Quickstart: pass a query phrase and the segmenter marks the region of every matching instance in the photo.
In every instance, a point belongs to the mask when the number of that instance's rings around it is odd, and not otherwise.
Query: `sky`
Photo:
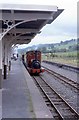
[[[55,21],[50,24],[48,24],[44,27],[43,28],[42,30],[41,28],[41,33],[35,36],[35,38],[27,45],[21,46],[23,47],[30,46],[38,44],[54,43],[58,43],[58,42],[72,39],[76,39],[77,37],[77,4],[78,0],[6,0],[8,1],[4,0],[0,0],[0,3],[9,3],[13,4],[11,3],[16,4],[31,4],[46,5],[55,5],[60,9],[64,9],[64,10],[55,20]]]

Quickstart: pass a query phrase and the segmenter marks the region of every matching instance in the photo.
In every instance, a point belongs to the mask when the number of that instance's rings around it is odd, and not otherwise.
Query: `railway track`
[[[46,100],[51,108],[51,112],[53,113],[53,118],[54,116],[55,120],[69,120],[67,119],[71,120],[70,119],[74,120],[78,120],[79,118],[79,114],[65,101],[52,87],[40,76],[36,77],[38,76],[34,77],[33,75],[33,78],[40,88],[45,97]]]
[[[55,72],[55,71],[49,69],[43,66],[45,68],[46,72],[50,73],[51,74],[56,78],[59,80],[63,81],[65,83],[74,88],[79,92],[79,84],[76,82],[60,74]]]
[[[79,73],[79,67],[67,65],[68,64],[64,64],[53,62],[44,60],[43,62],[47,63],[48,64],[49,64],[60,67],[61,68],[65,69],[76,72],[77,73]]]

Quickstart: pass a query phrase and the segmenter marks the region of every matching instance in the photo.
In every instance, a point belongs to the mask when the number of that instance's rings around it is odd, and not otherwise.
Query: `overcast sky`
[[[65,9],[52,24],[50,24],[46,25],[41,31],[43,31],[35,37],[31,42],[29,45],[44,43],[56,43],[62,41],[68,40],[70,39],[77,38],[77,4],[78,0],[0,0],[0,3],[8,3],[23,4],[31,4],[46,5],[55,5],[59,8],[61,9],[61,8]]]

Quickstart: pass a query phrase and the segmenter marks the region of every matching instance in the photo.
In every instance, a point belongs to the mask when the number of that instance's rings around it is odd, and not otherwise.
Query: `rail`
[[[42,91],[48,99],[49,101],[52,105],[52,106],[55,110],[57,116],[54,116],[57,118],[61,120],[70,119],[74,120],[78,120],[79,116],[79,114],[65,101],[52,87],[41,77],[33,77],[34,79],[37,83],[41,89]]]
[[[76,82],[68,78],[67,77],[60,74],[54,71],[47,68],[48,67],[42,66],[46,69],[44,70],[51,74],[55,77],[64,82],[67,84],[68,84],[77,90],[78,90],[79,93],[79,83]]]
[[[43,62],[57,66],[61,68],[67,69],[72,71],[77,72],[79,73],[79,67],[76,67],[64,64],[52,62],[50,61],[43,61]]]

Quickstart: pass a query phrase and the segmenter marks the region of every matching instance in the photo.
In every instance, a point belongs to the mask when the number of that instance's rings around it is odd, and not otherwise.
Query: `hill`
[[[44,53],[53,52],[61,52],[72,51],[79,50],[79,39],[70,39],[72,40],[67,40],[63,42],[62,40],[60,43],[56,43],[52,44],[54,43],[50,44],[44,44],[34,45],[30,47],[27,47],[23,49],[18,49],[18,52],[23,53],[25,53],[30,50],[39,50]]]

